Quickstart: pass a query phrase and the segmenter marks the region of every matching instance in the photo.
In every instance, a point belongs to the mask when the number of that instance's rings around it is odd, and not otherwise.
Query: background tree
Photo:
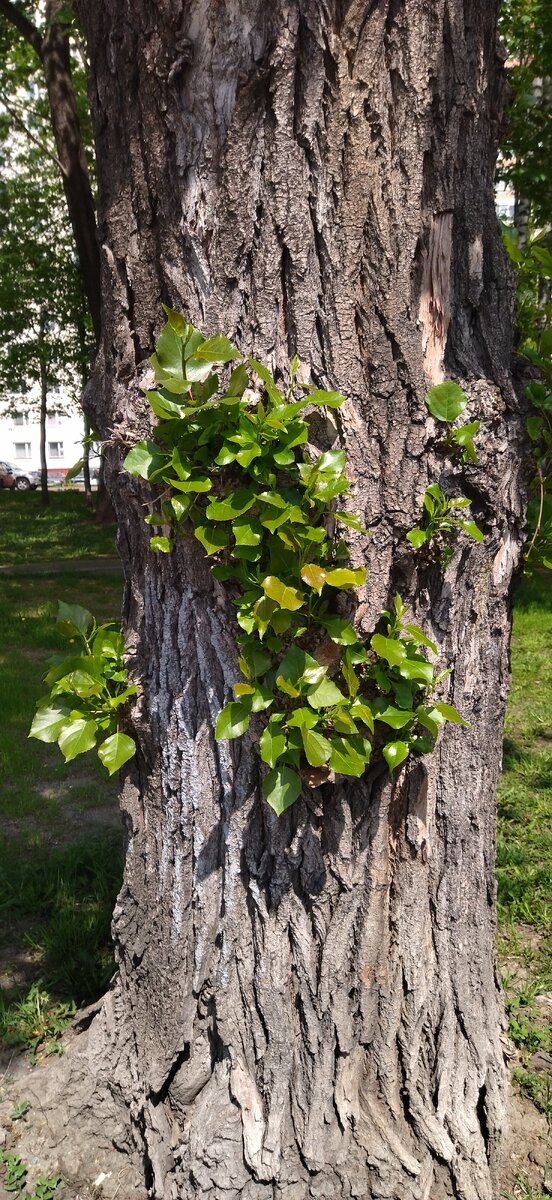
[[[0,402],[6,411],[22,407],[31,413],[38,408],[40,414],[42,495],[43,504],[48,502],[46,450],[46,426],[49,395],[55,393],[55,408],[63,410],[69,401],[79,402],[84,379],[88,375],[93,346],[93,338],[71,236],[60,201],[59,184],[55,167],[40,145],[15,136],[0,123],[2,179],[0,189]]]
[[[508,74],[512,90],[511,102],[508,109],[499,175],[513,185],[516,195],[515,225],[525,241],[528,230],[549,230],[552,218],[552,178],[550,168],[552,156],[552,11],[548,0],[509,0],[501,6],[501,31],[509,56]]]
[[[10,100],[14,83],[21,85],[25,80],[29,99],[45,85],[49,118],[70,223],[74,239],[82,282],[96,338],[100,336],[100,273],[94,201],[83,133],[88,124],[83,65],[71,50],[71,35],[75,29],[71,3],[66,0],[48,0],[43,7],[32,0],[17,3],[13,0],[0,0],[0,46],[4,54],[3,61],[2,98],[16,124],[27,123],[25,114],[19,115]]]
[[[501,30],[509,55],[510,103],[505,124],[505,138],[499,163],[499,175],[515,188],[514,228],[504,226],[504,239],[517,275],[516,331],[518,353],[531,362],[540,374],[529,382],[524,392],[533,409],[527,423],[534,470],[529,486],[525,559],[527,569],[549,567],[552,561],[552,293],[552,242],[552,9],[538,0],[509,0],[501,9]]]
[[[127,580],[123,615],[140,695],[131,719],[141,750],[125,774],[122,795],[128,839],[125,879],[114,918],[119,980],[91,1029],[91,1052],[129,1116],[150,1196],[304,1200],[308,1197],[490,1200],[495,1193],[505,1096],[500,1034],[502,1011],[494,964],[494,801],[508,673],[509,587],[521,540],[520,421],[511,382],[511,288],[494,212],[493,180],[502,77],[496,54],[496,5],[460,0],[408,3],[236,3],[134,3],[131,21],[122,0],[79,0],[91,58],[93,111],[99,158],[104,334],[94,382],[99,432],[111,441],[110,477]],[[184,538],[170,556],[152,557],[142,515],[152,492],[119,469],[123,450],[151,427],[141,390],[163,300],[211,333],[220,328],[279,370],[296,351],[316,381],[347,393],[338,436],[347,446],[355,500],[372,535],[353,538],[353,554],[369,568],[354,621],[367,636],[394,592],[399,590],[453,672],[442,690],[472,724],[470,732],[448,728],[435,753],[391,777],[376,768],[361,779],[310,790],[279,821],[262,801],[255,741],[216,744],[215,719],[238,676],[232,600],[213,578],[200,547]],[[456,495],[460,477],[487,537],[481,545],[458,539],[448,568],[414,553],[404,535],[419,519],[421,497],[430,479]],[[423,395],[445,370],[467,387],[480,428],[479,463],[460,468],[441,456]]]

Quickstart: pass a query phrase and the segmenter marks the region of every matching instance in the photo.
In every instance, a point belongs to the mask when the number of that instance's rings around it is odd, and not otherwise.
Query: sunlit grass
[[[552,1113],[550,1073],[531,1067],[532,1054],[552,1050],[550,1024],[537,998],[552,992],[552,589],[548,579],[525,581],[516,597],[512,643],[512,685],[508,704],[505,733],[503,773],[499,788],[497,868],[499,927],[499,949],[511,1037],[522,1058],[513,1076],[518,1087],[551,1121]],[[541,1193],[519,1190],[516,1195],[534,1197]]]
[[[95,523],[93,511],[86,504],[84,494],[74,491],[52,491],[47,509],[42,507],[39,492],[21,492],[2,489],[0,493],[0,565],[16,565],[22,563],[116,555],[115,526]]]

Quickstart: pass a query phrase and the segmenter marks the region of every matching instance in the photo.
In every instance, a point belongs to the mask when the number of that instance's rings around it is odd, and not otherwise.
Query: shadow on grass
[[[4,861],[0,882],[0,909],[5,927],[12,923],[18,932],[17,941],[21,944],[21,925],[25,930],[24,941],[29,948],[35,984],[38,974],[43,986],[60,1002],[80,1005],[92,1002],[105,990],[114,968],[110,931],[111,918],[117,893],[121,885],[123,864],[122,839],[118,830],[109,832],[58,850],[34,848],[31,856],[18,856],[13,845],[4,847]],[[4,989],[4,1007],[19,999],[28,988],[28,984]]]
[[[522,777],[526,785],[536,789],[549,789],[552,785],[552,748],[549,749],[547,743],[549,739],[545,741],[546,748],[539,751],[529,750],[510,737],[506,736],[503,742],[503,771],[514,773]]]

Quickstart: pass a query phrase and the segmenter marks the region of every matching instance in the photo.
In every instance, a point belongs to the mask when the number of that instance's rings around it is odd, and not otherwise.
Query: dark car
[[[23,490],[36,489],[40,483],[40,471],[32,470],[25,471],[13,464],[7,463],[6,465],[10,473],[15,479],[15,484],[9,486],[14,486],[18,490]]]
[[[16,485],[16,481],[14,476],[11,472],[8,464],[4,462],[0,461],[0,487],[3,487],[13,489]]]

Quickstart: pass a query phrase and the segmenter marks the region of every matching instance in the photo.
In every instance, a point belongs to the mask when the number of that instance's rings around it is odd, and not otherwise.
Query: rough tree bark
[[[125,878],[113,920],[120,973],[115,998],[92,1025],[92,1037],[109,1039],[109,1085],[128,1111],[152,1198],[243,1200],[370,1197],[379,1200],[489,1200],[496,1192],[497,1157],[505,1106],[501,1003],[495,968],[495,795],[508,676],[509,588],[521,538],[520,420],[509,374],[512,294],[493,211],[493,173],[501,81],[495,50],[496,5],[482,0],[227,0],[133,0],[78,0],[92,63],[92,101],[99,157],[104,333],[96,380],[98,428],[111,442],[109,468],[126,576],[124,621],[141,694],[131,718],[141,749],[124,776],[122,802],[128,836]],[[473,724],[470,732],[448,727],[435,753],[389,779],[380,772],[308,793],[279,821],[259,798],[259,763],[252,740],[215,744],[214,721],[237,676],[233,611],[197,545],[184,541],[170,557],[151,555],[143,516],[150,492],[119,469],[124,447],[149,430],[147,407],[139,389],[162,317],[161,300],[185,312],[208,333],[221,329],[280,369],[296,351],[318,381],[347,393],[337,435],[347,448],[357,508],[371,532],[353,542],[353,557],[369,566],[356,620],[367,635],[394,591],[400,591],[452,670],[443,691]],[[487,537],[481,546],[460,538],[446,572],[414,555],[403,535],[419,520],[421,494],[434,479],[468,494]],[[482,426],[479,466],[460,468],[438,453],[423,394],[445,372],[465,385]]]

